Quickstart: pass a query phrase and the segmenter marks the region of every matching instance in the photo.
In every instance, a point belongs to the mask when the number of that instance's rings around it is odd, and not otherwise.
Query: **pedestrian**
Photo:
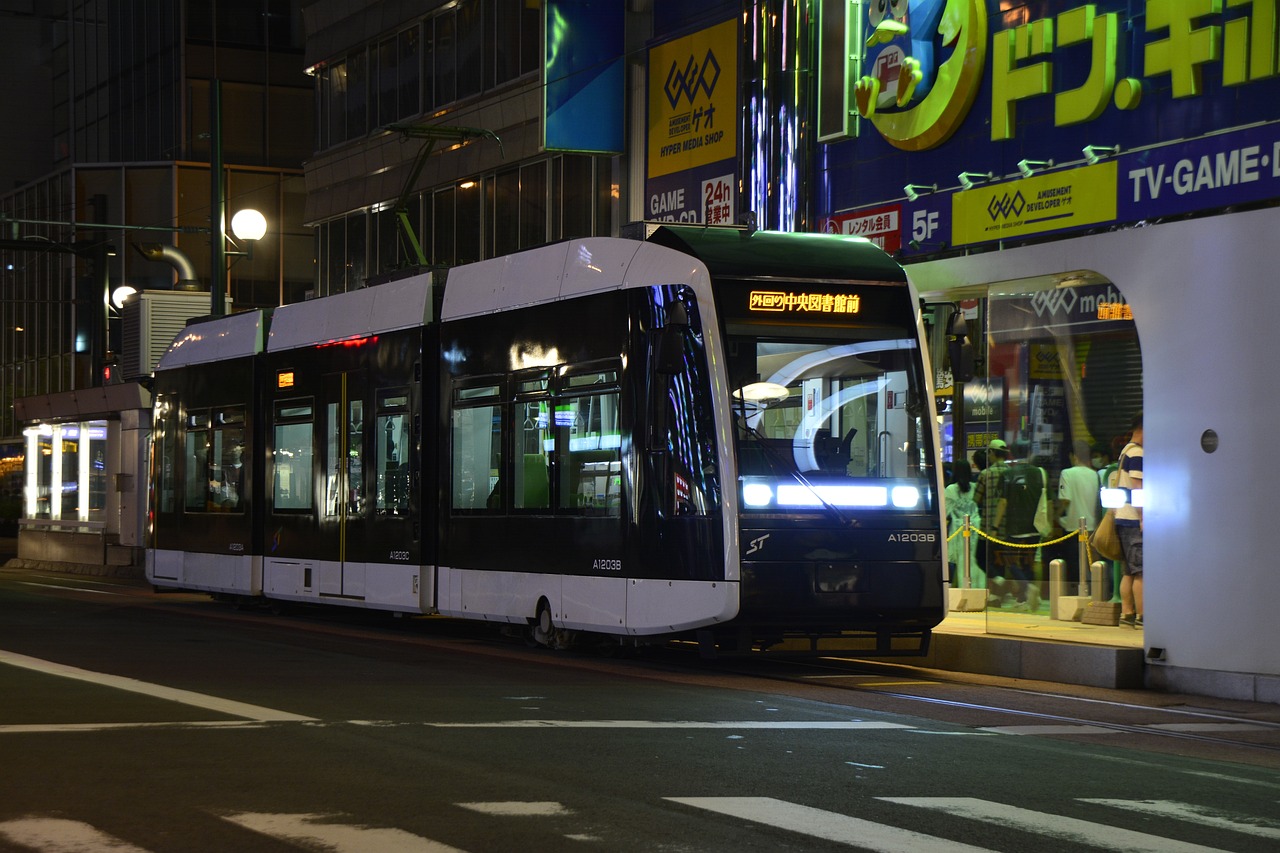
[[[1141,412],[1133,419],[1131,439],[1120,454],[1117,487],[1124,492],[1125,504],[1116,509],[1115,524],[1123,555],[1123,576],[1120,583],[1121,607],[1120,625],[1141,629],[1143,625],[1143,506],[1142,502],[1144,453],[1143,448],[1143,418]]]
[[[967,459],[960,459],[952,465],[954,481],[944,489],[944,503],[948,516],[948,535],[953,537],[948,542],[948,556],[952,585],[956,586],[956,579],[963,576],[965,545],[966,540],[963,534],[956,535],[956,531],[962,530],[967,516],[971,527],[981,527],[980,510],[974,498],[975,492],[972,469]],[[974,534],[969,537],[970,588],[985,588],[985,574],[981,569],[977,558],[978,536]]]
[[[1062,470],[1059,478],[1058,495],[1059,523],[1064,531],[1075,531],[1079,529],[1080,518],[1085,521],[1086,530],[1090,533],[1097,527],[1100,483],[1097,474],[1090,464],[1092,459],[1088,442],[1078,439],[1073,442],[1070,456],[1071,466]],[[1079,565],[1079,549],[1078,540],[1067,540],[1057,555],[1069,567],[1074,567],[1074,571],[1068,571],[1065,580],[1078,582],[1082,576],[1078,572],[1087,572],[1089,567]]]
[[[986,467],[979,472],[974,491],[974,499],[985,525],[982,529],[990,536],[997,535],[992,523],[996,517],[996,509],[1001,496],[1001,487],[1005,461],[1009,455],[1008,447],[1005,441],[995,438],[990,441],[985,453]],[[988,588],[992,594],[988,599],[988,605],[999,607],[1002,603],[1003,571],[996,562],[997,546],[988,539],[984,538],[982,565],[985,567],[988,578]]]
[[[1020,610],[1037,611],[1040,603],[1040,591],[1034,571],[1036,547],[1042,537],[1035,525],[1035,517],[1046,486],[1042,470],[1020,456],[1017,461],[1006,464],[1002,479],[1001,496],[997,504],[994,526],[997,536],[1004,544],[997,550],[995,568],[1003,571],[1003,577],[1013,584],[1009,592],[1016,600],[1015,607]]]

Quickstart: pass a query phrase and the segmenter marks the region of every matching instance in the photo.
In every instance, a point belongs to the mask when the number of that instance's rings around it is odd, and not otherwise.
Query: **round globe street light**
[[[231,221],[232,232],[237,239],[247,241],[256,241],[262,239],[266,231],[266,219],[257,209],[246,208],[235,213]]]
[[[111,297],[111,301],[117,310],[122,309],[126,299],[137,292],[137,289],[127,284],[122,284],[113,291]]]

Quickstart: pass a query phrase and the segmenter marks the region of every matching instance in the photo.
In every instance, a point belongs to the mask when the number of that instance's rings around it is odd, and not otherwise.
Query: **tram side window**
[[[209,485],[209,412],[188,413],[185,448],[185,473],[184,506],[187,512],[203,512],[206,508]]]
[[[156,422],[154,432],[155,462],[156,467],[155,480],[160,512],[169,513],[175,511],[177,482],[177,412],[173,397],[163,397],[158,402],[156,409]]]
[[[486,385],[482,387],[459,388],[455,390],[451,432],[451,506],[453,510],[487,510],[500,511],[503,505],[501,485],[499,479],[502,466],[501,448],[503,431],[502,412],[498,385]]]
[[[621,512],[621,431],[619,423],[619,395],[616,370],[610,369],[566,376],[563,380],[555,408],[556,443],[559,485],[559,508],[593,515],[619,516]]]
[[[381,515],[407,515],[409,510],[410,469],[411,447],[409,396],[407,390],[379,391],[375,434],[377,471],[375,505],[376,512]]]
[[[312,482],[313,478],[314,440],[313,435],[314,408],[309,401],[282,401],[276,403],[274,426],[274,460],[272,478],[273,506],[275,510],[308,510],[312,508],[313,498]]]
[[[520,510],[548,510],[551,506],[550,481],[550,464],[554,447],[554,434],[551,421],[552,404],[550,396],[549,375],[545,370],[535,373],[518,376],[515,385],[517,399],[514,405],[515,441],[512,501],[513,508]]]
[[[207,509],[214,512],[241,512],[245,506],[244,486],[245,408],[237,406],[215,411],[211,414],[209,436],[209,487]]]

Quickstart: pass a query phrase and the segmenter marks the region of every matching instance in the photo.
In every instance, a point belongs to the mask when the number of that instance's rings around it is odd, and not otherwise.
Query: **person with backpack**
[[[994,520],[997,505],[1001,495],[1001,480],[1009,454],[1006,442],[998,438],[991,440],[983,455],[984,466],[980,469],[974,490],[974,500],[978,507],[980,517],[987,526],[982,528],[988,535],[995,535],[994,528],[989,525]],[[994,582],[1003,572],[995,568],[998,546],[984,537],[982,565],[986,568],[988,579],[988,589],[992,591],[987,601],[990,606],[1000,606],[1002,592],[996,591]]]
[[[997,538],[1009,544],[998,548],[996,552],[996,568],[1004,568],[1004,578],[1013,583],[1010,592],[1016,600],[1015,609],[1032,611],[1039,610],[1040,592],[1034,573],[1035,545],[1041,541],[1041,535],[1035,524],[1035,519],[1045,487],[1044,476],[1040,468],[1020,458],[1006,465],[1001,481],[1002,486],[993,524]]]

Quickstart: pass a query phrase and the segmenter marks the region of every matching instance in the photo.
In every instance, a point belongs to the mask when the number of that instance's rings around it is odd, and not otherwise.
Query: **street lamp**
[[[267,225],[265,217],[258,211],[252,208],[246,208],[239,211],[232,217],[231,224],[232,232],[237,239],[243,241],[248,241],[250,254],[253,243],[261,239],[265,234]]]
[[[133,286],[126,284],[122,284],[113,291],[111,297],[111,302],[117,310],[122,309],[128,297],[133,295],[138,291]]]

